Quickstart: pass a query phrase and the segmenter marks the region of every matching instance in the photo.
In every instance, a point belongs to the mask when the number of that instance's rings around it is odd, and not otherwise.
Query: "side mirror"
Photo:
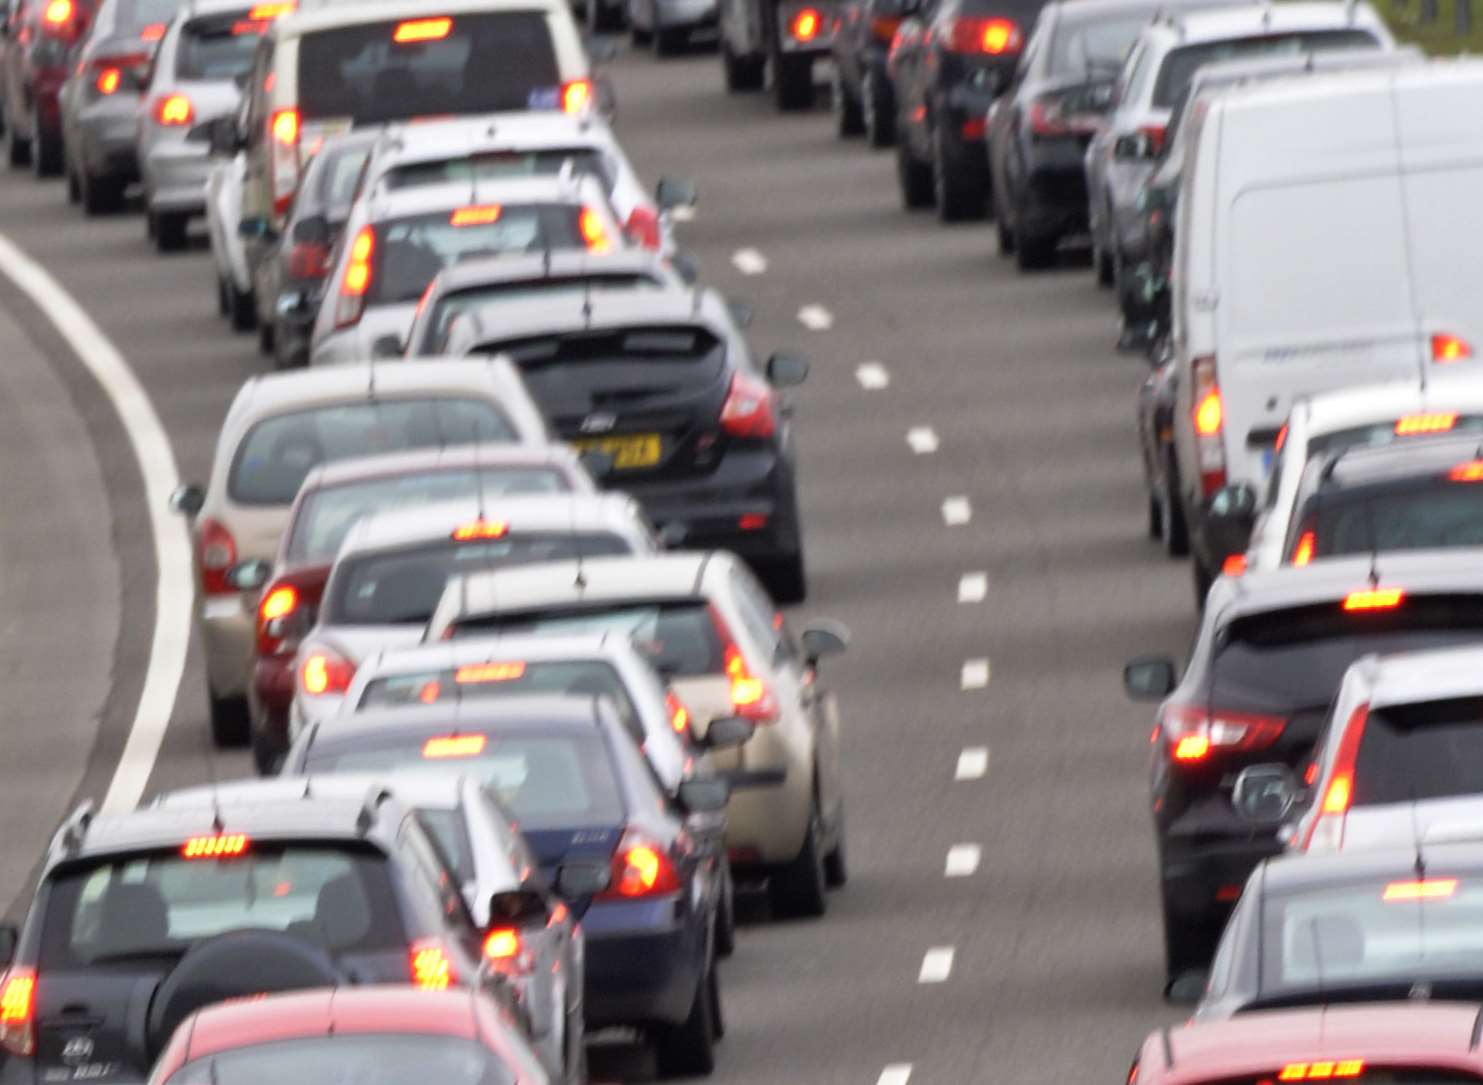
[[[669,211],[679,207],[694,207],[697,202],[697,192],[695,183],[691,180],[664,176],[658,182],[656,188],[656,201],[661,211]]]
[[[613,472],[615,465],[615,458],[612,453],[596,448],[583,449],[579,454],[578,458],[582,465],[595,480],[601,480],[607,477]],[[663,536],[661,531],[661,542]]]
[[[849,630],[841,623],[826,619],[813,622],[804,628],[800,636],[800,642],[805,658],[810,666],[815,666],[821,659],[844,653],[848,648],[850,637]]]
[[[1155,157],[1154,143],[1146,133],[1138,132],[1118,137],[1114,144],[1113,151],[1114,158],[1127,161],[1150,160]]]
[[[229,115],[217,118],[207,123],[208,138],[211,154],[230,158],[244,147],[234,116]]]
[[[1173,691],[1177,684],[1177,673],[1173,661],[1166,657],[1141,657],[1128,662],[1124,669],[1124,688],[1130,698],[1136,700],[1161,700]]]
[[[226,574],[226,581],[239,591],[247,592],[259,590],[266,584],[271,576],[273,567],[271,562],[261,559],[254,559],[237,563]]]
[[[0,924],[0,968],[11,963],[17,951],[19,939],[19,931],[17,926],[9,923]]]
[[[1233,785],[1232,806],[1247,821],[1259,826],[1274,826],[1284,821],[1301,798],[1302,790],[1294,773],[1284,764],[1265,764],[1248,767],[1238,774]]]
[[[539,890],[523,888],[494,893],[490,899],[489,926],[496,927],[518,926],[535,921],[543,921],[549,916],[544,896]]]
[[[698,263],[694,258],[686,254],[676,254],[670,258],[671,265],[684,282],[693,285],[698,281],[700,271]]]
[[[200,511],[204,504],[205,493],[200,486],[192,483],[179,486],[170,496],[168,502],[171,511],[188,516],[194,516]]]
[[[401,357],[404,353],[403,345],[397,336],[389,334],[377,338],[372,345],[372,357],[378,359],[391,359]]]
[[[807,379],[810,364],[802,356],[788,352],[776,352],[766,362],[766,375],[769,383],[777,387],[788,387],[800,385]]]
[[[709,749],[719,749],[740,746],[751,738],[755,730],[755,724],[751,721],[740,717],[726,716],[712,719],[707,726],[703,744]]]
[[[1211,501],[1209,512],[1211,516],[1229,520],[1248,520],[1254,517],[1257,504],[1257,498],[1254,488],[1247,482],[1239,482],[1224,487],[1215,494]]]
[[[733,301],[728,303],[728,308],[733,320],[739,328],[748,328],[752,324],[755,314],[753,308],[746,303]]]
[[[1208,986],[1209,980],[1208,973],[1203,970],[1190,970],[1182,973],[1168,985],[1165,995],[1166,1001],[1174,1005],[1185,1006],[1194,1006],[1198,1004]]]
[[[293,229],[293,240],[297,243],[325,246],[329,246],[331,239],[331,232],[328,222],[323,215],[310,215],[296,222]]]
[[[680,783],[678,791],[679,802],[688,813],[707,813],[718,812],[725,809],[730,793],[730,784],[725,778],[713,776],[687,779]]]
[[[680,522],[672,521],[663,525],[658,532],[658,540],[665,549],[676,549],[684,544],[689,535],[689,529],[687,525]]]
[[[607,889],[611,879],[610,865],[598,863],[568,862],[558,867],[555,879],[555,887],[557,894],[568,900],[575,900],[593,896]]]

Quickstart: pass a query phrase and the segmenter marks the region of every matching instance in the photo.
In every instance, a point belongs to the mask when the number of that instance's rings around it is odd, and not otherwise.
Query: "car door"
[[[1053,16],[1045,13],[1036,23],[1020,56],[1008,87],[994,102],[990,112],[990,124],[992,184],[1001,197],[1005,211],[1018,205],[1025,178],[1024,148],[1021,143],[1021,130],[1027,102],[1033,97],[1042,65],[1039,59],[1045,54],[1044,43],[1053,32]]]

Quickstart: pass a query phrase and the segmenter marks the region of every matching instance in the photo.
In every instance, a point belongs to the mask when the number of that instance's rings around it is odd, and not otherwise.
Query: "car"
[[[309,342],[335,252],[351,210],[356,183],[378,134],[375,129],[364,129],[329,139],[308,163],[281,233],[273,234],[265,230],[254,245],[242,245],[244,266],[252,276],[251,297],[254,303],[260,350],[272,356],[277,369],[303,368],[309,364]]]
[[[840,25],[834,36],[831,49],[833,63],[831,97],[837,132],[842,138],[864,134],[871,148],[889,147],[895,142],[896,106],[887,67],[888,54],[907,7],[907,0],[842,0],[839,11]]]
[[[353,458],[322,464],[305,476],[291,507],[273,560],[239,565],[233,579],[243,591],[263,590],[257,598],[251,684],[261,716],[253,732],[253,749],[259,771],[267,772],[288,743],[289,704],[295,683],[294,666],[298,648],[314,624],[332,566],[347,533],[359,519],[378,511],[436,505],[479,494],[487,501],[520,495],[597,492],[594,484],[574,453],[559,445],[488,446],[476,443]]]
[[[209,161],[205,193],[205,213],[209,245],[215,272],[218,313],[229,321],[232,331],[243,332],[255,330],[256,306],[241,226],[242,197],[246,160],[243,154],[224,156],[213,153]]]
[[[1181,1024],[1155,1030],[1145,1040],[1128,1078],[1128,1085],[1223,1085],[1227,1083],[1330,1080],[1397,1081],[1463,1081],[1483,1076],[1483,1059],[1476,1040],[1480,1008],[1477,1004],[1417,1001],[1251,1012],[1223,1021]]]
[[[676,799],[663,794],[652,771],[605,697],[544,696],[405,708],[384,716],[379,725],[325,726],[306,732],[290,754],[287,765],[308,773],[413,771],[419,767],[454,768],[483,780],[511,812],[547,877],[563,864],[611,863],[607,887],[574,906],[585,934],[585,1021],[589,1032],[617,1026],[643,1029],[655,1042],[661,1074],[710,1074],[722,1016],[714,937],[722,882],[719,858],[692,843],[686,826],[689,815],[719,812],[726,804],[726,782],[711,777],[686,780]]]
[[[514,253],[568,250],[602,253],[626,244],[625,234],[602,183],[567,167],[558,177],[504,180],[487,184],[456,182],[390,189],[383,185],[363,195],[350,212],[310,336],[310,365],[318,366],[400,355],[420,298],[439,271],[469,257]]]
[[[517,366],[553,429],[575,447],[612,457],[601,484],[636,496],[654,522],[677,533],[691,548],[726,547],[750,561],[778,600],[797,603],[807,596],[807,583],[791,405],[779,393],[807,378],[807,362],[783,351],[758,365],[731,308],[717,292],[670,281],[656,285],[633,276],[597,289],[589,276],[534,293],[486,291],[425,306],[421,328],[445,326],[432,345],[439,354],[505,356]]]
[[[337,714],[359,661],[376,651],[418,642],[449,580],[462,570],[656,552],[659,541],[635,501],[620,495],[566,494],[549,496],[513,496],[493,501],[478,497],[377,511],[358,521],[346,535],[335,558],[311,627],[301,639],[291,668],[257,671],[249,691],[255,743],[268,746],[259,764],[283,752],[272,746],[283,734]]]
[[[1266,860],[1250,874],[1191,1019],[1198,1022],[1219,1021],[1260,1010],[1402,1000],[1477,1001],[1483,994],[1479,910],[1483,905],[1483,845],[1477,841],[1434,843],[1422,837],[1409,846],[1332,854],[1282,856]]]
[[[255,801],[291,802],[307,790],[317,798],[359,801],[372,792],[386,794],[411,812],[434,844],[460,892],[474,927],[483,932],[483,957],[505,996],[496,1006],[513,1014],[512,1031],[533,1047],[533,1054],[553,1081],[585,1083],[584,1029],[582,1011],[584,938],[577,918],[555,888],[536,872],[535,859],[506,810],[480,780],[464,773],[421,772],[381,777],[345,775],[292,778],[249,785]],[[207,808],[220,801],[220,791],[210,785],[170,792],[156,804],[167,811]],[[606,882],[607,866],[595,864],[585,871],[566,870],[568,892],[577,883],[577,898]]]
[[[135,144],[136,114],[145,100],[145,90],[161,39],[181,4],[181,0],[100,0],[86,34],[71,59],[71,69],[56,96],[61,147],[60,171],[67,176],[69,198],[80,201],[87,215],[119,209],[126,188],[140,177]],[[167,111],[163,101],[149,100],[149,110],[156,123],[179,125],[186,123],[176,102]]]
[[[241,95],[238,82],[248,77],[260,39],[274,19],[293,6],[280,0],[247,5],[238,0],[194,0],[183,5],[181,16],[172,20],[160,40],[142,95],[148,107],[136,110],[132,134],[142,187],[148,233],[161,253],[184,249],[190,220],[205,214],[209,165],[209,122],[238,111]],[[103,188],[93,197],[103,196],[105,208],[113,190]],[[80,185],[85,210],[89,210],[87,186]]]
[[[220,1004],[198,1011],[183,1021],[149,1077],[149,1085],[191,1085],[212,1080],[292,1080],[307,1085],[331,1085],[348,1077],[356,1081],[429,1079],[452,1085],[474,1085],[494,1081],[516,1085],[547,1085],[551,1080],[514,1027],[491,1000],[456,992],[428,992],[409,987],[381,986],[366,988],[325,988]]]
[[[1235,804],[1228,784],[1245,768],[1279,762],[1300,773],[1310,760],[1345,670],[1362,655],[1448,646],[1478,639],[1483,631],[1483,565],[1465,551],[1413,551],[1331,561],[1219,578],[1213,586],[1182,679],[1168,657],[1142,657],[1128,663],[1124,684],[1133,699],[1161,701],[1154,718],[1149,799],[1159,857],[1160,896],[1166,959],[1166,994],[1185,973],[1203,967],[1247,875],[1262,860],[1283,850],[1273,823],[1255,823]]]
[[[86,36],[96,10],[96,0],[13,0],[6,21],[6,32],[0,57],[0,76],[5,84],[0,92],[8,164],[13,168],[32,167],[39,178],[60,174],[63,164],[59,93],[70,71],[66,58]]]
[[[845,650],[849,634],[838,623],[822,621],[809,625],[798,640],[743,562],[725,550],[595,560],[550,567],[471,573],[450,581],[426,629],[425,642],[491,634],[623,631],[647,654],[689,710],[697,735],[715,718],[742,716],[759,726],[738,750],[714,754],[716,767],[732,781],[727,843],[732,869],[742,881],[764,879],[775,915],[818,917],[827,909],[826,887],[841,887],[847,879],[845,812],[836,697],[822,682],[820,660]]]
[[[1150,537],[1158,541],[1170,558],[1188,555],[1188,530],[1183,518],[1183,505],[1175,497],[1172,436],[1176,369],[1170,344],[1166,338],[1149,346],[1149,373],[1141,383],[1136,398],[1135,413],[1148,508],[1148,532]]]
[[[207,484],[185,483],[170,496],[171,509],[190,517],[196,587],[194,617],[205,660],[211,733],[217,745],[241,744],[249,739],[247,701],[257,610],[256,591],[236,586],[232,573],[241,564],[269,557],[276,551],[292,503],[304,478],[318,463],[404,448],[424,448],[458,443],[547,445],[550,435],[516,373],[507,365],[493,361],[482,367],[463,363],[375,364],[253,377],[240,388],[222,424]]]
[[[1483,741],[1483,669],[1483,648],[1464,647],[1363,657],[1347,669],[1309,769],[1301,780],[1282,766],[1259,766],[1247,783],[1254,814],[1272,817],[1284,806],[1287,823],[1282,831],[1291,851],[1317,852],[1410,845],[1420,833],[1428,838],[1453,828],[1469,833],[1483,811],[1483,785],[1472,770],[1473,752]]]
[[[718,0],[719,45],[726,91],[732,93],[760,90],[769,80],[776,108],[781,111],[809,110],[815,103],[814,60],[828,56],[838,25],[839,0]]]
[[[1216,8],[1166,12],[1145,28],[1123,65],[1114,94],[1116,105],[1089,144],[1085,158],[1088,214],[1098,277],[1109,283],[1116,278],[1118,264],[1129,265],[1142,253],[1134,252],[1139,219],[1136,200],[1165,143],[1171,112],[1185,93],[1196,70],[1210,63],[1285,53],[1394,48],[1394,39],[1370,4],[1307,0],[1283,5],[1251,3]]]
[[[897,174],[903,205],[907,210],[935,206],[939,217],[946,222],[985,217],[990,208],[990,179],[985,144],[985,116],[995,97],[1008,86],[1044,0],[911,0],[889,52],[888,67],[896,109]]]
[[[626,17],[635,47],[652,43],[657,55],[662,57],[675,54],[688,44],[697,31],[710,31],[718,26],[721,0],[626,0]],[[590,0],[597,4],[601,0]]]
[[[483,965],[485,932],[475,927],[439,848],[406,807],[379,788],[349,800],[247,782],[220,786],[214,799],[184,807],[155,805],[115,815],[96,814],[86,802],[65,819],[40,862],[37,888],[19,928],[7,926],[4,940],[12,947],[0,1000],[5,1008],[0,1044],[6,1054],[0,1077],[9,1085],[31,1085],[71,1073],[79,1036],[90,1042],[87,1056],[116,1080],[141,1081],[180,1023],[206,1004],[278,991],[340,985],[351,975],[363,983],[415,984],[433,990],[482,987],[494,998],[508,998],[501,974]]]
[[[1012,80],[986,111],[986,141],[990,190],[1001,255],[1014,254],[1022,270],[1042,266],[1053,260],[1062,238],[1083,236],[1088,229],[1084,159],[1087,146],[1112,102],[1113,82],[1126,53],[1156,11],[1172,10],[1151,0],[1053,0],[1041,9]]]

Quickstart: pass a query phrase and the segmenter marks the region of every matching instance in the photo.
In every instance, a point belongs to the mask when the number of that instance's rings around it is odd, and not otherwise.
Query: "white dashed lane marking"
[[[971,504],[966,496],[953,496],[943,500],[941,508],[944,521],[948,526],[956,526],[968,523],[972,516]]]
[[[966,660],[963,664],[961,670],[961,687],[964,691],[985,688],[989,685],[991,672],[989,659],[984,658]]]
[[[940,442],[937,433],[930,427],[913,427],[906,433],[906,440],[913,453],[920,455],[933,453],[938,450]]]
[[[754,248],[743,248],[734,252],[731,258],[731,263],[740,273],[750,276],[760,275],[766,272],[768,267],[768,261],[762,253]]]
[[[961,604],[981,603],[986,597],[988,589],[988,575],[983,572],[970,572],[962,575],[958,584],[957,601]]]
[[[949,878],[968,877],[975,873],[978,868],[981,857],[981,846],[973,843],[962,843],[951,846],[947,854],[944,875]]]
[[[856,370],[856,378],[861,387],[867,390],[881,390],[887,388],[890,382],[889,374],[884,365],[877,361],[868,361],[858,366]]]
[[[944,982],[951,976],[955,949],[950,946],[931,947],[924,956],[919,973],[918,982],[923,984]]]
[[[804,327],[813,331],[820,331],[827,330],[833,326],[834,318],[831,312],[825,307],[815,304],[811,304],[800,308],[797,314],[797,318]]]
[[[875,1085],[907,1085],[910,1080],[912,1071],[912,1064],[908,1063],[888,1064],[882,1071]]]
[[[955,779],[961,781],[981,778],[986,775],[989,767],[990,756],[988,747],[984,746],[964,747],[959,756],[955,772]]]

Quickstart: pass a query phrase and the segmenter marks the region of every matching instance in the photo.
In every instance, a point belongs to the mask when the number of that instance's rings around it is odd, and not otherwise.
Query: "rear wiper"
[[[151,960],[164,957],[179,957],[184,955],[185,947],[152,947],[101,954],[91,958],[90,963],[94,965],[124,963]]]

